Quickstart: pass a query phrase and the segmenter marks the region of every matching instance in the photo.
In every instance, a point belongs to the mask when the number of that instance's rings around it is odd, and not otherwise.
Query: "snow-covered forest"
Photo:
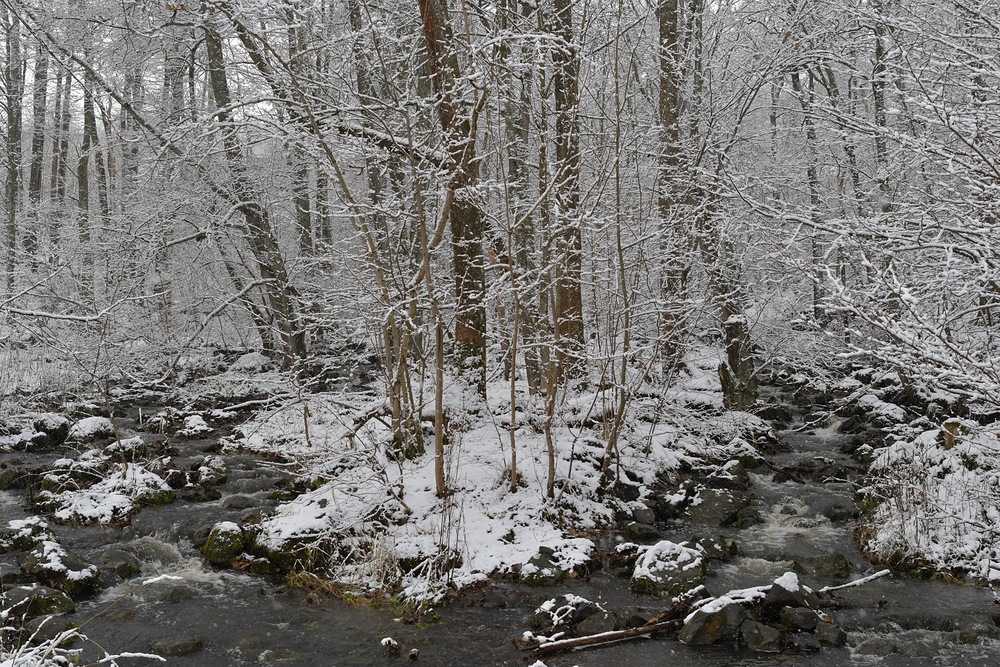
[[[589,575],[610,549],[635,593],[680,596],[702,582],[668,573],[695,561],[702,576],[729,548],[725,540],[666,540],[675,525],[744,529],[769,523],[754,485],[832,486],[847,515],[823,514],[859,540],[855,575],[876,567],[989,582],[1000,577],[1000,326],[1000,6],[993,0],[272,0],[90,1],[1,0],[3,101],[0,326],[0,446],[13,456],[32,455],[30,481],[0,472],[0,488],[24,490],[33,515],[0,533],[0,552],[35,548],[57,563],[60,546],[49,525],[127,525],[139,514],[181,499],[226,503],[233,455],[277,462],[284,483],[253,516],[228,514],[189,539],[208,562],[343,596],[392,594],[421,610],[463,590],[502,580],[541,585]],[[213,449],[189,453],[174,442],[213,440]],[[819,455],[791,464],[787,444]],[[798,594],[794,573],[772,585]],[[767,591],[733,599],[756,605]],[[837,454],[803,443],[803,432]],[[74,593],[32,570],[37,581]]]

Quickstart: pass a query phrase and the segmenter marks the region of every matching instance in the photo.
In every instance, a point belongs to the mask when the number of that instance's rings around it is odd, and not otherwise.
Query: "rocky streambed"
[[[38,637],[50,636],[73,623],[92,639],[83,660],[96,660],[103,650],[157,653],[178,665],[391,665],[411,655],[430,665],[517,665],[530,655],[513,644],[526,630],[543,637],[587,635],[643,626],[670,606],[670,597],[700,584],[714,600],[655,640],[632,641],[585,652],[544,657],[548,665],[604,665],[626,660],[638,667],[670,661],[679,665],[752,665],[808,659],[809,664],[993,665],[1000,652],[999,608],[989,588],[890,575],[853,587],[838,587],[876,572],[857,549],[855,492],[863,469],[849,454],[858,448],[859,435],[839,433],[843,421],[811,406],[776,404],[772,417],[781,429],[763,461],[735,461],[665,481],[657,502],[638,508],[605,543],[601,559],[574,577],[551,571],[544,552],[518,578],[463,592],[447,605],[417,618],[388,600],[355,605],[286,583],[267,565],[244,559],[236,570],[204,548],[219,524],[241,526],[299,491],[291,464],[220,450],[219,441],[237,415],[205,409],[191,414],[165,408],[152,396],[115,408],[120,417],[108,421],[95,406],[80,406],[74,415],[42,415],[6,435],[18,445],[0,456],[0,552],[4,599],[31,634],[53,613]],[[129,498],[117,498],[94,481],[120,472],[138,485]],[[143,659],[124,659],[120,664],[144,664]],[[151,471],[162,484],[142,474]]]

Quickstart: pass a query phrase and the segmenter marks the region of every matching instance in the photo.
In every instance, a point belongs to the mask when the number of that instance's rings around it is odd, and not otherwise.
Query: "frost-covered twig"
[[[860,586],[892,573],[889,569],[884,569],[880,571],[857,580],[852,581],[847,583],[835,586],[828,586],[819,590],[818,593],[822,594],[847,588]]]

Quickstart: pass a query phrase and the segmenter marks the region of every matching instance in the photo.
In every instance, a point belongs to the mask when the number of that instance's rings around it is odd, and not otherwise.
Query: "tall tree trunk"
[[[17,260],[17,215],[20,202],[22,147],[22,104],[24,84],[24,65],[21,48],[20,24],[4,10],[2,16],[7,37],[6,42],[6,61],[4,69],[4,75],[6,82],[6,164],[7,172],[4,193],[6,233],[7,237],[6,276],[6,285],[8,294],[13,293]]]
[[[47,96],[49,60],[47,49],[39,42],[36,51],[34,61],[34,77],[32,97],[32,135],[31,135],[27,217],[24,242],[25,250],[33,267],[38,263],[42,194],[43,161],[47,115]]]
[[[821,200],[817,149],[818,141],[814,115],[814,78],[810,72],[806,72],[809,83],[808,88],[802,85],[800,72],[796,71],[791,74],[793,88],[803,111],[803,124],[805,128],[808,159],[806,171],[809,200],[810,218],[814,224],[819,223]],[[821,269],[822,251],[820,233],[814,226],[810,235],[810,240],[812,267],[812,306],[814,319],[821,321],[825,318],[822,309]]]
[[[231,200],[244,219],[244,236],[265,284],[268,306],[282,344],[281,355],[282,367],[289,368],[306,356],[305,334],[298,315],[297,294],[288,277],[284,261],[271,227],[268,210],[262,203],[260,195],[247,173],[246,159],[228,110],[232,103],[228,82],[221,36],[212,25],[205,23],[203,27],[210,85],[217,110],[215,114],[221,129]]]
[[[530,285],[536,281],[537,264],[534,255],[537,235],[533,207],[534,197],[529,195],[529,158],[531,142],[530,131],[534,66],[533,46],[526,39],[519,53],[515,53],[506,40],[501,42],[501,57],[504,63],[504,130],[506,134],[508,223],[512,229],[508,243],[509,265],[514,277],[513,285]],[[537,289],[515,292],[514,319],[518,329],[511,332],[517,343],[512,352],[511,366],[516,368],[518,349],[523,357],[529,392],[533,395],[538,393],[542,385]],[[532,32],[535,8],[515,0],[506,0],[500,18],[502,35],[510,34],[513,42],[513,35]]]
[[[460,372],[466,375],[485,397],[486,320],[485,301],[485,276],[482,241],[484,225],[482,212],[471,191],[479,183],[479,167],[475,157],[475,135],[473,119],[475,100],[468,97],[469,93],[459,87],[460,69],[458,55],[445,0],[418,0],[434,91],[437,98],[437,112],[450,162],[451,171],[448,187],[451,202],[448,218],[452,236],[452,249],[457,305],[455,329],[456,359]]]
[[[305,149],[297,138],[291,137],[288,155],[291,171],[291,188],[298,239],[299,254],[303,256],[313,255],[313,226],[310,193],[310,172]],[[297,13],[295,7],[289,6],[287,10],[288,18],[288,66],[290,71],[304,86],[309,77],[304,52],[304,30],[299,24],[305,19]]]
[[[85,297],[92,297],[93,290],[90,206],[90,158],[97,141],[97,129],[93,95],[93,75],[88,71],[85,75],[83,90],[83,112],[84,126],[82,142],[76,168],[77,184],[78,220],[77,224],[79,249],[83,258],[81,269],[81,291]]]
[[[556,227],[554,231],[556,252],[554,318],[560,381],[581,371],[584,352],[584,330],[581,277],[582,267],[582,244],[580,204],[579,60],[573,26],[573,0],[554,0],[553,27],[556,43],[552,53],[555,108],[555,199],[557,212]]]
[[[875,129],[874,141],[876,176],[879,192],[879,205],[882,211],[887,213],[892,211],[890,178],[887,160],[887,109],[886,92],[889,76],[887,65],[886,24],[881,15],[884,9],[885,0],[873,0],[872,5],[876,13],[874,28],[874,54],[871,84],[872,90],[872,101]]]
[[[660,335],[661,353],[665,374],[669,376],[680,360],[685,315],[683,303],[690,259],[688,255],[688,221],[684,219],[683,203],[687,179],[681,144],[682,64],[683,41],[680,34],[680,0],[661,0],[656,10],[658,33],[659,92],[658,97],[659,134],[657,211],[660,219],[660,242],[663,267],[661,277]]]
[[[59,66],[56,71],[57,75],[55,95],[56,104],[54,118],[55,130],[52,135],[51,150],[50,198],[52,209],[50,214],[49,231],[50,245],[54,247],[58,245],[60,236],[67,190],[69,140],[70,136],[72,83],[73,79],[71,67],[68,63],[65,67]]]

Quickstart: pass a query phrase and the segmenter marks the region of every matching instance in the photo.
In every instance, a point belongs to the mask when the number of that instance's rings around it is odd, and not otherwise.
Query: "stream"
[[[663,609],[663,600],[630,594],[626,581],[602,570],[583,580],[567,580],[555,587],[532,588],[503,581],[488,589],[470,590],[416,623],[401,621],[390,605],[355,604],[311,594],[277,580],[208,566],[193,546],[217,521],[240,520],[274,506],[270,494],[288,485],[293,475],[283,465],[241,455],[223,455],[229,470],[219,498],[181,498],[168,505],[143,508],[126,527],[49,525],[61,544],[107,571],[107,587],[97,597],[78,604],[71,618],[95,644],[85,648],[84,664],[99,657],[97,645],[111,653],[156,651],[169,655],[167,664],[183,667],[286,665],[329,667],[405,664],[410,649],[419,649],[418,665],[525,665],[525,653],[518,652],[511,641],[527,629],[532,610],[544,600],[568,592],[599,602],[623,617],[635,612],[648,618]],[[689,647],[669,638],[645,639],[545,659],[550,666],[627,664],[631,667],[676,666],[769,665],[995,665],[1000,654],[1000,609],[990,588],[892,576],[838,591],[828,610],[849,633],[848,646],[806,654],[757,654],[728,645]],[[821,428],[807,429],[800,418],[779,435],[789,451],[768,455],[769,466],[750,471],[753,507],[763,521],[746,529],[713,529],[739,544],[739,556],[726,563],[713,562],[707,586],[713,594],[767,583],[811,557],[842,554],[854,580],[874,571],[858,550],[855,531],[853,490],[861,477],[857,464],[839,450],[848,437],[836,432],[836,422]],[[215,450],[219,433],[209,438],[170,441],[174,460],[196,462]],[[32,514],[22,491],[0,491],[0,525]],[[0,466],[44,467],[60,454],[0,453]],[[682,523],[656,525],[664,540],[689,540],[693,529]],[[846,577],[817,571],[800,574],[812,588],[843,583]],[[137,410],[131,409],[115,421],[122,432],[135,429]],[[403,647],[399,654],[390,654],[379,642],[390,635]],[[122,659],[120,665],[158,664],[149,659]]]

